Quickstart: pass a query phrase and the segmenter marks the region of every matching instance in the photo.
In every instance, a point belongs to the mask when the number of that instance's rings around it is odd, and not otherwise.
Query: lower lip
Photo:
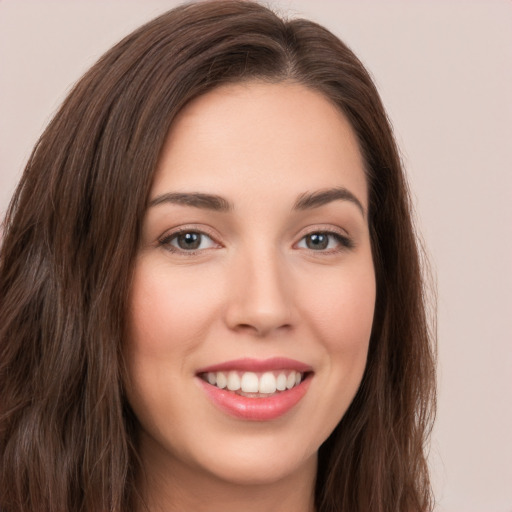
[[[275,419],[282,416],[293,408],[304,396],[308,390],[311,379],[311,375],[298,385],[289,390],[280,392],[267,398],[252,398],[239,395],[233,392],[218,388],[198,378],[204,390],[212,402],[224,412],[234,417],[246,420],[257,421],[266,421]]]

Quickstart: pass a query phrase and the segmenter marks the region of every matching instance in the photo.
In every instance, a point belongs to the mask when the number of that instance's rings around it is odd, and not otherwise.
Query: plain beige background
[[[508,0],[453,1],[344,1],[270,0],[268,4],[289,15],[302,15],[324,24],[348,43],[372,72],[392,120],[409,175],[421,229],[436,270],[439,299],[439,408],[430,457],[439,512],[512,512],[512,122],[512,2]],[[0,212],[2,216],[36,139],[71,86],[98,57],[116,41],[143,22],[179,3],[171,0],[60,0],[0,0]]]

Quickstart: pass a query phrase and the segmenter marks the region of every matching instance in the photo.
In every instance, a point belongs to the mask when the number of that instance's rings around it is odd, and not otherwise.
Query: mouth
[[[224,389],[232,392],[238,395],[253,398],[266,398],[293,389],[312,373],[310,372],[302,372],[295,370],[283,370],[277,371],[257,372],[236,370],[200,373],[199,376],[202,380],[219,389]]]
[[[275,419],[283,415],[297,405],[307,392],[314,373],[309,366],[297,361],[281,358],[274,358],[266,360],[243,359],[224,363],[199,370],[196,375],[203,389],[210,400],[223,412],[229,415],[246,420],[262,421]]]

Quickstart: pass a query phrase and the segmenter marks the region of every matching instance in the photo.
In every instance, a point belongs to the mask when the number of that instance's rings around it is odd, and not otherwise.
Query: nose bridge
[[[288,269],[278,249],[267,243],[264,247],[240,252],[233,263],[233,269],[230,285],[231,290],[228,311],[228,322],[231,328],[250,330],[259,335],[264,335],[276,329],[292,326],[292,283],[288,275]]]

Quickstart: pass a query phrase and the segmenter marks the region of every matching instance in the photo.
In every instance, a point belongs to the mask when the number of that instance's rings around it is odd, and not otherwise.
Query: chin
[[[294,474],[309,471],[316,475],[317,451],[314,447],[304,451],[304,443],[297,442],[297,438],[287,444],[277,435],[269,433],[270,439],[257,439],[249,437],[232,444],[228,442],[219,445],[219,450],[212,450],[202,454],[201,458],[196,461],[208,474],[235,485],[270,485],[294,476]]]
[[[218,478],[236,486],[261,485],[271,485],[287,479],[292,478],[294,474],[304,471],[305,468],[311,467],[316,473],[316,464],[317,456],[316,453],[308,459],[304,460],[291,460],[281,457],[260,457],[256,460],[241,456],[235,459],[226,460],[210,468],[210,472]]]

